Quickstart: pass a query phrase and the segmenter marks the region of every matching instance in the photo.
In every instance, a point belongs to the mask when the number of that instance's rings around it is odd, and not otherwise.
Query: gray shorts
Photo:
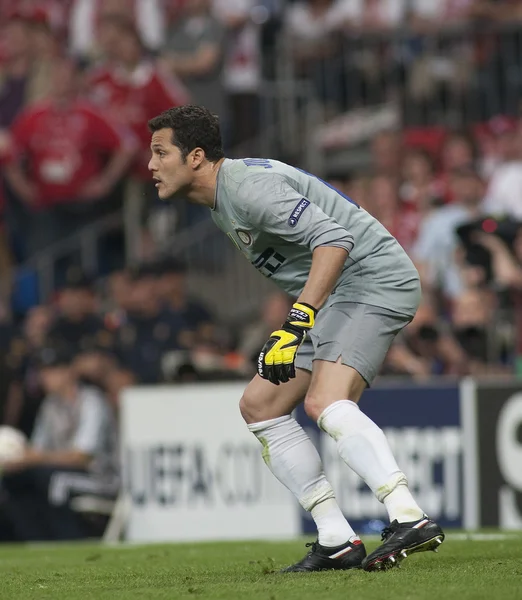
[[[295,367],[312,371],[312,362],[316,359],[335,362],[341,357],[342,363],[357,370],[365,380],[370,385],[379,372],[386,355],[396,335],[411,321],[412,317],[400,314],[387,309],[365,304],[341,301],[325,307],[319,312],[315,325],[298,351],[295,362]]]

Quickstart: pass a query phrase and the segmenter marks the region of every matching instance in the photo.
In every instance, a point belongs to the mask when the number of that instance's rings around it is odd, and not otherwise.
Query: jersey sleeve
[[[238,210],[243,213],[246,225],[269,234],[277,236],[289,242],[308,247],[313,251],[320,246],[331,246],[343,248],[348,252],[352,251],[354,244],[353,236],[334,219],[328,215],[310,199],[304,197],[279,175],[264,174],[248,176],[239,186],[238,193],[240,204]]]

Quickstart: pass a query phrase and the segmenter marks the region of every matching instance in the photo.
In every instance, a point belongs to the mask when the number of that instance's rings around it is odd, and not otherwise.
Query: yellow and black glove
[[[276,385],[287,382],[295,376],[295,368],[294,364],[296,353],[303,342],[307,331],[314,326],[317,309],[307,304],[297,302],[293,306],[286,320],[281,329],[273,332],[260,353],[258,361],[258,372],[261,377]]]

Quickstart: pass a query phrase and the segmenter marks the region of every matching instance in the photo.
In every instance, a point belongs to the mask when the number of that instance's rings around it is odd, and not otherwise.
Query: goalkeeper
[[[161,199],[187,198],[191,202],[207,206],[216,224],[259,271],[297,299],[284,324],[270,336],[259,356],[258,373],[246,388],[239,407],[251,432],[261,441],[266,465],[310,513],[318,528],[318,538],[304,558],[286,571],[364,568],[369,571],[391,568],[414,551],[435,550],[445,537],[440,527],[426,516],[409,491],[406,477],[397,464],[382,430],[359,409],[358,403],[366,387],[372,383],[396,334],[414,317],[421,295],[418,272],[397,241],[372,216],[334,188],[314,176],[280,162],[266,159],[226,159],[223,154],[218,119],[204,108],[190,105],[168,110],[150,121],[152,158],[148,164]],[[290,414],[303,398],[307,414],[335,441],[341,458],[363,479],[386,508],[391,522],[383,532],[383,543],[367,557],[364,545],[342,514],[324,474],[320,458],[310,439]]]

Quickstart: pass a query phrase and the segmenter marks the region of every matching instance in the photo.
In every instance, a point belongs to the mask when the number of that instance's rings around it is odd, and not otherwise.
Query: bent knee
[[[244,420],[248,424],[255,423],[266,419],[266,406],[261,397],[252,390],[247,387],[244,392],[240,400],[239,405],[240,412]]]
[[[304,402],[304,407],[305,411],[309,418],[316,422],[317,422],[320,416],[326,407],[323,399],[317,395],[308,393],[306,396]]]
[[[249,395],[246,390],[241,398],[239,403],[239,407],[241,415],[247,424],[254,422],[251,420],[252,406],[252,401]]]

